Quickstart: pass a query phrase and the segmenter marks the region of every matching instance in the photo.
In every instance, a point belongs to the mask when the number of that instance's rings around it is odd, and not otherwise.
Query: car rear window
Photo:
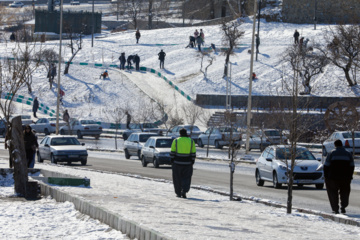
[[[265,131],[265,135],[268,136],[280,136],[280,132],[275,130],[271,130],[273,131]]]
[[[316,159],[312,153],[309,150],[301,148],[299,149],[297,149],[295,159],[308,160],[316,160]],[[290,148],[278,148],[276,151],[276,159],[283,160],[287,160],[291,159],[291,152]]]
[[[158,139],[156,142],[156,147],[159,148],[170,148],[173,141],[172,139]]]
[[[197,126],[193,126],[192,129],[192,131],[200,131],[200,130]],[[184,127],[187,131],[191,131],[191,126],[186,126]]]
[[[152,135],[148,134],[150,135],[141,135],[139,136],[140,142],[146,142],[151,136],[155,136],[156,135]]]
[[[351,132],[347,132],[342,134],[344,138],[352,138],[352,136]],[[360,138],[360,132],[355,132],[354,135],[355,138]]]

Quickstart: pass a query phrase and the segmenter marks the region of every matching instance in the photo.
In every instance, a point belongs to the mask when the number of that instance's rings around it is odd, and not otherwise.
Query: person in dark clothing
[[[70,117],[67,109],[66,109],[63,115],[63,121],[66,121],[64,122],[69,123],[70,119]]]
[[[54,63],[52,63],[49,69],[48,76],[50,84],[50,90],[52,87],[53,81],[55,77],[57,72],[56,71],[56,67]]]
[[[129,55],[127,59],[127,68],[130,70],[132,66],[131,61],[133,61],[134,57],[134,55]]]
[[[140,57],[136,54],[134,57],[134,62],[136,66],[136,71],[139,71],[140,69],[139,65],[140,61]]]
[[[301,37],[299,43],[299,47],[301,51],[304,43],[304,37]]]
[[[296,29],[293,36],[294,38],[294,44],[299,44],[299,37],[300,35],[298,31]]]
[[[179,130],[180,137],[176,139],[172,142],[170,157],[171,157],[172,169],[172,173],[174,188],[177,197],[187,198],[186,194],[190,189],[191,183],[191,179],[193,172],[193,164],[195,163],[196,153],[196,149],[194,140],[187,136],[187,130],[183,128]]]
[[[327,192],[330,203],[333,213],[338,214],[339,212],[339,196],[340,194],[341,206],[341,213],[346,213],[345,209],[349,203],[349,199],[351,188],[350,186],[355,167],[353,158],[352,154],[345,150],[341,141],[342,140],[337,140],[334,142],[335,148],[327,157],[324,164],[324,174]]]
[[[108,71],[106,69],[102,74],[101,72],[100,78],[101,80],[101,76],[104,80],[109,77]]]
[[[186,48],[191,47],[189,48],[194,48],[196,45],[196,41],[195,43],[196,40],[194,36],[189,36],[189,43],[186,47]]]
[[[36,113],[39,107],[39,103],[37,97],[35,97],[33,103],[33,109],[32,107],[33,115],[36,119],[37,118]]]
[[[128,111],[125,112],[126,116],[126,125],[127,129],[130,129],[131,116]]]
[[[136,38],[136,42],[138,45],[139,38],[140,40],[141,35],[139,31],[139,30],[138,28],[135,34]]]
[[[256,40],[255,39],[256,43],[256,53],[259,53],[260,37],[257,35],[259,34],[255,34]]]
[[[16,41],[16,37],[14,32],[12,32],[12,34],[10,36],[10,41],[12,42]]]
[[[201,45],[203,41],[201,37],[199,35],[196,39],[197,45],[198,45],[198,49],[201,53]]]
[[[27,125],[25,126],[24,135],[24,141],[26,156],[28,167],[30,167],[30,165],[34,157],[35,152],[39,145],[38,144],[37,139],[30,126],[31,125]]]
[[[158,54],[160,62],[160,70],[162,68],[163,70],[164,66],[164,62],[166,54],[165,51],[164,53],[162,49]]]
[[[120,68],[121,70],[125,70],[125,67],[126,59],[124,51],[119,58],[120,62]]]

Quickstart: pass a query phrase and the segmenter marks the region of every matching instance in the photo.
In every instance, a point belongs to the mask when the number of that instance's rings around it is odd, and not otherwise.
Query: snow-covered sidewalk
[[[228,197],[222,196],[209,192],[191,189],[188,195],[188,199],[176,198],[172,184],[166,181],[161,182],[125,176],[118,174],[104,173],[88,170],[83,170],[68,166],[45,164],[37,164],[37,168],[50,170],[81,177],[91,178],[91,188],[75,187],[55,187],[69,193],[124,217],[163,234],[173,239],[302,239],[356,239],[360,237],[360,227],[336,223],[318,216],[300,213],[286,214],[285,209],[274,208],[249,201],[229,201]],[[8,220],[1,231],[6,233],[9,238],[16,238],[17,235],[9,235],[17,225]],[[28,210],[15,216],[16,219],[26,217],[31,222],[32,212]],[[26,203],[35,208],[43,208],[39,211],[49,211],[42,205],[42,201]],[[1,212],[6,215],[10,215],[14,212],[5,208]],[[63,226],[54,224],[53,228],[60,232]],[[6,167],[6,160],[0,160],[0,166]],[[54,213],[54,217],[61,212],[65,214],[66,210],[60,210]],[[71,208],[69,203],[65,203],[65,207]],[[108,238],[105,231],[104,236],[98,238]],[[19,206],[18,210],[24,211]]]

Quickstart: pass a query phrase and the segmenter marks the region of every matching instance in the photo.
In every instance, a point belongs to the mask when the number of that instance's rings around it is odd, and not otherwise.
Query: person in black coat
[[[121,70],[125,70],[125,67],[126,59],[124,51],[119,58],[120,62],[120,68]]]
[[[139,65],[140,61],[140,57],[136,54],[134,57],[134,59],[133,59],[136,66],[136,70],[139,71],[140,70]]]
[[[31,163],[34,159],[35,153],[39,145],[38,144],[37,139],[30,126],[31,125],[27,125],[25,126],[24,135],[24,141],[26,156],[28,167],[29,167]]]
[[[162,68],[163,70],[164,66],[164,62],[166,54],[165,51],[164,53],[162,49],[158,54],[160,62],[160,70]]]
[[[299,44],[299,37],[300,35],[298,31],[296,29],[293,36],[294,38],[294,42],[295,44]]]
[[[33,102],[33,107],[32,112],[33,110],[33,115],[36,119],[37,118],[36,113],[39,107],[39,103],[37,98],[36,96]]]
[[[129,55],[127,59],[127,68],[130,70],[132,66],[131,61],[133,61],[134,57],[134,55]]]
[[[136,42],[138,45],[139,38],[140,40],[141,35],[139,31],[139,30],[138,28],[135,34],[136,38]]]
[[[14,32],[12,32],[12,34],[10,36],[10,41],[14,42],[15,40],[16,42],[16,37]]]

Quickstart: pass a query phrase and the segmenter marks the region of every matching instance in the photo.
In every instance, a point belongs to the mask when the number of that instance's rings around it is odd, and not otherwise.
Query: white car
[[[258,136],[254,134],[251,134],[249,140],[249,151],[251,151],[253,149],[258,149],[262,152],[264,149],[270,145],[271,145],[270,141],[266,138],[261,138]],[[242,145],[243,143],[245,150],[246,148],[247,135],[243,134],[242,137]]]
[[[261,138],[267,139],[270,143],[271,144],[275,145],[278,144],[285,144],[287,139],[286,138],[280,130],[276,129],[262,129],[264,130],[259,130],[255,131],[253,135],[255,135]]]
[[[39,118],[35,123],[31,124],[30,125],[32,129],[33,129],[38,133],[45,133],[45,135],[49,135],[51,133],[55,133],[56,131],[56,118]],[[62,126],[66,125],[66,122],[62,121],[64,120],[59,120],[59,128]]]
[[[272,145],[265,149],[257,161],[255,173],[256,183],[259,186],[263,186],[265,181],[272,182],[274,188],[281,188],[282,184],[288,184],[288,173],[291,166],[291,148],[286,145]],[[321,159],[316,159],[312,153],[306,147],[296,147],[296,153],[294,171],[294,183],[301,187],[304,185],[315,185],[316,189],[323,189],[324,185],[324,177],[322,168]]]
[[[220,149],[224,146],[228,146],[231,142],[235,145],[240,147],[241,140],[241,136],[239,131],[235,128],[227,127],[209,127],[205,132],[205,133],[200,134],[197,141],[198,146],[202,148],[205,145],[210,145],[214,146],[219,149]]]
[[[59,130],[61,135],[70,134],[76,134],[79,139],[83,138],[83,136],[92,136],[96,138],[97,139],[99,139],[100,135],[102,132],[102,127],[93,120],[81,119],[77,120],[75,118],[74,120],[70,122],[70,129],[69,131],[69,126],[67,125],[62,126]]]
[[[173,138],[169,137],[157,136],[159,137],[150,137],[146,142],[141,151],[141,155],[142,167],[146,167],[148,163],[153,163],[154,167],[157,168],[161,165],[168,164],[166,165],[171,165],[171,161],[170,157],[171,147],[173,140]]]
[[[187,131],[188,136],[192,138],[195,142],[196,144],[200,134],[202,134],[202,131],[195,125],[179,125],[174,127],[167,133],[167,137],[168,136],[175,138],[179,137],[180,136],[179,131],[180,129],[185,128]]]
[[[329,153],[335,148],[334,144],[335,140],[339,139],[340,140],[342,141],[343,145],[348,152],[353,153],[353,144],[352,133],[349,131],[337,131],[333,133],[332,134],[328,139],[323,142],[323,155],[325,156]],[[360,152],[360,131],[355,131],[354,133],[355,153],[355,154],[359,154]]]
[[[125,129],[122,135],[124,140],[128,140],[127,139],[132,133],[137,132],[149,132],[158,133],[159,135],[163,135],[161,134],[167,130],[163,129],[157,128],[155,124],[153,123],[132,123],[129,125],[130,129]]]
[[[157,133],[143,132],[140,132],[136,133],[132,133],[129,137],[124,143],[124,148],[125,158],[128,159],[132,156],[137,156],[139,160],[140,158],[141,160],[141,150],[145,143],[150,137],[154,136],[158,136],[158,134]]]
[[[14,1],[13,3],[9,4],[9,7],[16,8],[21,8],[25,5],[24,4],[23,2],[18,2]]]
[[[88,152],[84,146],[84,143],[80,144],[80,143],[75,137],[69,136],[64,136],[55,135],[51,136],[47,136],[41,141],[39,145],[39,149],[37,154],[38,162],[43,162],[44,158],[52,161],[50,162],[56,164],[59,162],[68,162],[66,163],[76,162],[80,161],[82,165],[86,165],[87,163]]]

